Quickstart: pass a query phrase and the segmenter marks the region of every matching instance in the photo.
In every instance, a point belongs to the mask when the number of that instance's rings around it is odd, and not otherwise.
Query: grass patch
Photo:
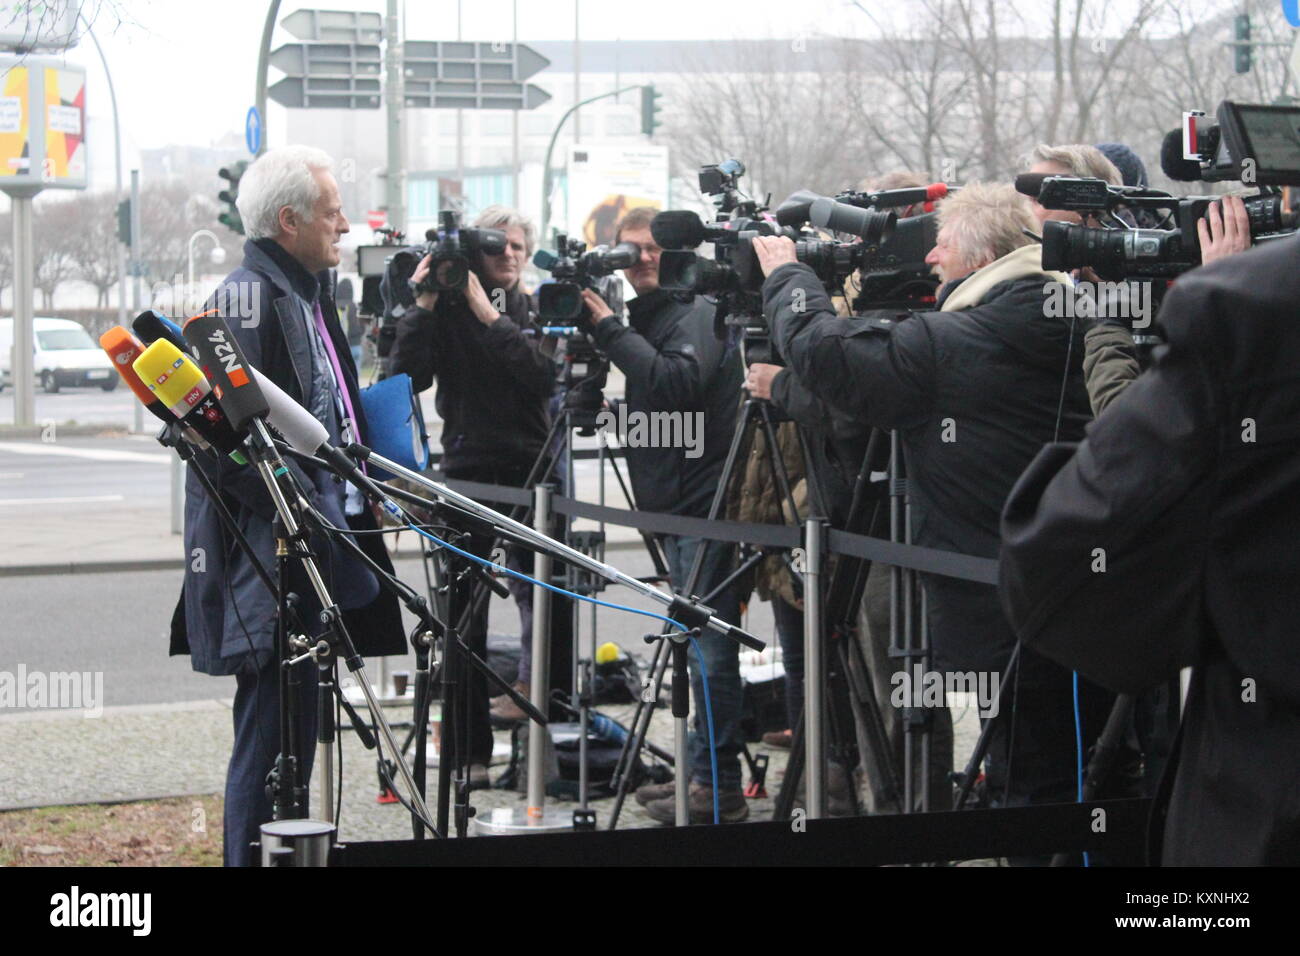
[[[201,796],[110,805],[86,805],[0,812],[0,866],[221,866],[222,857],[222,799],[217,796]]]

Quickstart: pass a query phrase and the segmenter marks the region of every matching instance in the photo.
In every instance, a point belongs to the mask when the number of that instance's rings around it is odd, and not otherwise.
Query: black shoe
[[[712,787],[700,784],[691,783],[688,800],[689,822],[693,824],[705,824],[714,822]],[[719,823],[736,823],[745,820],[749,816],[748,804],[741,790],[722,788],[719,793]],[[645,807],[647,815],[659,822],[673,825],[676,821],[676,806],[675,793],[669,796],[649,803]]]

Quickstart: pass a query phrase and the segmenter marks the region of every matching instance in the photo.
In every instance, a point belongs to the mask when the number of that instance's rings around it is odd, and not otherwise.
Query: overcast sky
[[[209,145],[230,131],[242,131],[247,109],[253,104],[257,53],[267,3],[263,0],[226,0],[219,4],[172,0],[119,0],[100,6],[94,27],[113,75],[121,119],[126,169],[135,164],[138,149],[173,144]],[[580,0],[580,36],[585,39],[699,39],[856,33],[863,30],[867,19],[844,0],[746,0],[742,3],[702,3],[697,0],[663,0],[634,4]],[[67,56],[88,70],[88,128],[93,180],[97,186],[112,186],[112,118],[107,86],[93,43],[88,37]],[[519,40],[572,40],[574,33],[573,0],[519,0],[518,29]],[[413,40],[456,40],[457,0],[412,0],[406,4],[406,35]],[[464,2],[463,40],[510,40],[512,0],[471,0]],[[330,0],[320,8],[385,11],[384,0]],[[284,109],[271,103],[268,124],[272,146],[282,141]],[[280,18],[310,4],[283,0]],[[278,27],[272,48],[296,39]],[[271,83],[282,75],[272,68]]]

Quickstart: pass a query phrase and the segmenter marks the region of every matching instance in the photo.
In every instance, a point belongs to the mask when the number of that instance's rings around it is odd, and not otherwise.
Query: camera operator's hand
[[[1210,204],[1206,214],[1197,224],[1202,265],[1249,249],[1251,242],[1249,220],[1243,201],[1240,196],[1225,196],[1219,201]]]
[[[783,370],[783,366],[759,363],[755,363],[749,366],[746,377],[742,387],[749,392],[752,397],[759,399],[771,399],[771,388],[772,382],[776,375]]]
[[[607,303],[593,289],[583,289],[580,294],[586,309],[583,315],[578,320],[578,325],[584,325],[589,329],[604,319],[614,314]]]
[[[765,236],[753,238],[753,247],[760,266],[765,276],[769,276],[775,269],[784,264],[798,262],[794,242],[786,237]]]
[[[490,326],[498,320],[500,313],[494,305],[483,287],[477,274],[471,270],[468,274],[465,289],[465,296],[471,310],[476,318],[485,325]]]
[[[426,255],[418,265],[410,280],[412,286],[418,286],[428,276],[431,266],[431,255]],[[428,311],[433,311],[439,294],[435,291],[425,291],[416,293],[415,302],[418,307]]]

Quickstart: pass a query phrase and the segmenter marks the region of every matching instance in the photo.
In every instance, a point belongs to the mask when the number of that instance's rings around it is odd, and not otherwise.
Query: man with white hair
[[[248,237],[242,263],[226,278],[205,307],[218,309],[251,364],[307,409],[325,426],[335,447],[366,439],[366,423],[358,392],[356,369],[333,302],[333,268],[339,264],[339,241],[349,228],[327,153],[306,146],[289,146],[265,152],[242,176],[237,204]],[[228,535],[196,477],[190,473],[186,487],[185,526],[186,573],[181,600],[173,620],[172,653],[190,653],[194,670],[215,675],[235,675],[234,744],[228,769],[224,813],[225,864],[248,865],[260,825],[273,818],[267,783],[279,750],[279,656],[276,641],[276,598],[257,576],[248,557]],[[313,536],[309,544],[360,654],[400,654],[405,647],[399,607],[364,565],[329,541]],[[195,466],[208,471],[264,569],[275,571],[274,506],[256,470],[223,457],[196,458]],[[314,507],[335,527],[375,530],[375,519],[355,488],[289,461],[288,465]],[[310,660],[297,670],[297,756],[305,793],[316,741],[315,668]],[[286,587],[298,596],[297,617],[314,635],[320,630],[318,601],[298,562],[289,560]],[[356,542],[389,573],[393,567],[375,535],[357,535]]]
[[[830,298],[811,269],[797,262],[793,242],[781,237],[758,238],[754,245],[766,278],[762,295],[775,340],[796,375],[817,395],[880,428],[896,430],[902,445],[913,512],[915,544],[989,558],[999,555],[999,512],[1015,480],[1046,442],[1079,439],[1090,416],[1081,370],[1081,331],[1043,307],[1048,293],[1069,277],[1043,270],[1039,247],[1024,234],[1036,225],[1027,200],[1009,186],[973,183],[940,204],[937,243],[926,259],[942,281],[934,312],[875,312],[853,319],[837,318]],[[1005,686],[986,768],[991,799],[1008,805],[1073,799],[1075,792],[1074,716],[1070,673],[1025,650],[1012,688]],[[1016,641],[991,585],[926,573],[924,579],[933,656],[928,666],[940,672],[1003,672]],[[1094,739],[1107,712],[1104,697],[1084,691],[1084,740]]]

